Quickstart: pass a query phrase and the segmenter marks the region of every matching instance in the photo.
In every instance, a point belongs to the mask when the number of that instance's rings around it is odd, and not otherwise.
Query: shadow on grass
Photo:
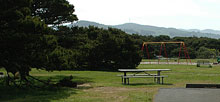
[[[71,89],[71,91],[68,90],[71,88],[64,88],[44,89],[20,89],[15,87],[9,86],[11,87],[5,86],[0,86],[0,98],[2,102],[50,102],[52,100],[56,100],[63,99],[68,97],[72,94],[76,94],[75,89]]]
[[[93,82],[92,79],[93,78],[85,77],[71,76],[73,77],[72,81],[77,83],[78,84],[91,83]],[[50,81],[51,80],[56,82],[62,79],[70,77],[70,76],[56,75],[57,76],[49,77]],[[41,77],[41,79],[42,79],[42,78]]]
[[[73,76],[73,77],[72,81],[77,83],[77,89],[83,89],[81,90],[86,89],[94,88],[89,84],[87,83],[93,83],[92,78],[87,77],[83,77]],[[55,76],[54,79],[57,80],[65,78],[67,78],[67,76]]]
[[[204,65],[196,68],[208,68],[212,69],[213,68],[208,65],[206,66]]]
[[[128,85],[132,86],[136,86],[147,85],[172,85],[174,84],[168,83],[161,84],[153,83],[131,83]]]
[[[65,99],[74,94],[77,94],[77,91],[79,91],[83,89],[87,89],[92,87],[86,86],[77,88],[59,87],[50,87],[39,89],[41,88],[26,88],[22,89],[12,86],[6,86],[1,83],[0,84],[0,101],[3,102],[51,102],[52,100],[56,100]],[[80,84],[83,84],[91,82],[91,78],[87,78],[81,77],[73,76],[73,80],[71,80]],[[66,76],[56,76],[52,77],[38,77],[36,78],[43,79],[47,79],[49,78],[53,80],[53,81],[57,81],[63,78],[68,77]]]

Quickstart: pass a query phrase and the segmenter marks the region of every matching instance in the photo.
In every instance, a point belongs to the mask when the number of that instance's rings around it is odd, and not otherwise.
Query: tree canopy
[[[28,0],[1,0],[0,3],[0,48],[1,46],[0,55],[0,66],[6,69],[7,73],[11,72],[14,76],[16,72],[20,73],[21,80],[28,81],[26,77],[29,76],[29,73],[32,67],[44,69],[48,70],[52,70],[57,69],[64,65],[65,61],[60,57],[64,54],[69,52],[64,50],[58,46],[56,36],[53,35],[54,29],[49,28],[47,24],[58,24],[66,22],[71,22],[77,20],[77,17],[73,14],[74,10],[73,5],[71,5],[65,0],[50,0],[51,4],[49,8],[47,3],[43,6],[36,6],[38,2],[40,5],[46,3],[50,1]],[[66,12],[56,9],[55,6],[59,7]],[[56,11],[57,13],[55,16],[51,11]],[[33,10],[35,10],[35,14],[33,14]],[[44,11],[45,8],[48,11]],[[9,80],[10,77],[8,73]],[[39,11],[44,10],[41,12]]]
[[[31,6],[31,16],[36,16],[41,18],[46,24],[55,25],[65,23],[72,22],[78,20],[77,16],[74,14],[73,14],[75,10],[74,11],[74,6],[71,4],[66,0],[33,0],[33,2]]]
[[[140,64],[141,58],[141,51],[138,44],[136,44],[136,42],[131,36],[120,30],[112,28],[107,29],[103,29],[91,26],[87,28],[79,27],[74,27],[70,28],[66,27],[59,27],[58,32],[57,30],[58,38],[58,43],[63,47],[67,49],[70,49],[75,52],[75,69],[84,70],[116,70],[119,68],[136,68],[136,66]]]

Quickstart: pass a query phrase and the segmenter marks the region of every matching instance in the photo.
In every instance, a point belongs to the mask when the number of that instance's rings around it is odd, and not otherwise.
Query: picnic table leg
[[[126,84],[126,77],[124,77],[124,84]],[[126,72],[124,72],[124,76],[126,76]]]
[[[127,78],[128,80],[128,86],[129,84],[129,78]]]
[[[123,83],[123,75],[122,77],[122,85]]]
[[[157,83],[160,84],[160,77],[157,78]],[[160,76],[160,72],[162,71],[157,71],[157,76]]]

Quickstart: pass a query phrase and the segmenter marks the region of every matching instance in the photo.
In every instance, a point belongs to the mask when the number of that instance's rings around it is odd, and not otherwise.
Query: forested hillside
[[[104,28],[107,29],[109,27],[120,29],[123,31],[124,31],[129,34],[133,34],[146,35],[146,36],[150,35],[155,36],[163,35],[167,35],[172,38],[175,37],[194,37],[192,36],[201,37],[216,38],[220,38],[220,35],[218,31],[212,30],[183,30],[174,28],[156,27],[157,26],[142,25],[134,23],[128,23],[117,25],[108,25],[100,24],[95,22],[85,21],[79,21],[79,22],[72,24],[68,25],[69,27],[74,26],[86,27],[91,26],[95,26],[100,28]]]

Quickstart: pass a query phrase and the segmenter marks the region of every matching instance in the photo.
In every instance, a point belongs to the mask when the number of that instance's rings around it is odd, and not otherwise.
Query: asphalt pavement
[[[220,89],[214,88],[213,89],[207,88],[161,88],[156,96],[155,95],[154,102],[220,102]]]

